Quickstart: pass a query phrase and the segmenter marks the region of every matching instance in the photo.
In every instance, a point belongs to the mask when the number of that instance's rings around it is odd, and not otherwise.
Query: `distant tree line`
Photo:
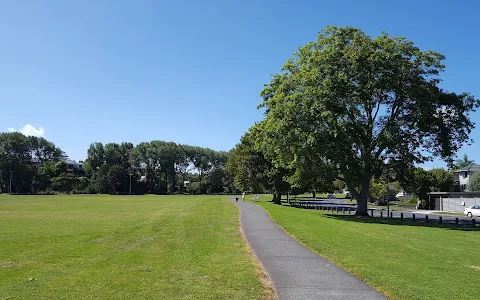
[[[74,193],[141,194],[145,193],[166,194],[186,193],[195,194],[232,193],[236,191],[232,179],[227,172],[225,166],[229,153],[210,149],[161,141],[144,142],[135,146],[131,143],[92,143],[88,150],[87,157],[81,169],[68,167],[66,162],[67,156],[62,150],[43,138],[28,136],[16,132],[12,133],[0,133],[0,191],[18,193]]]

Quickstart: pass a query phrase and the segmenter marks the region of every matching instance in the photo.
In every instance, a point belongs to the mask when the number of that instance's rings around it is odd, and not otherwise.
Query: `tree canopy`
[[[10,177],[12,177],[12,190],[21,193],[30,193],[40,186],[33,184],[39,167],[50,162],[57,162],[65,156],[61,149],[57,147],[52,143],[43,138],[31,136],[26,136],[16,131],[11,133],[0,133],[0,189],[4,191],[8,190],[10,185]]]
[[[475,162],[473,161],[475,160],[469,160],[467,153],[466,155],[465,153],[462,159],[457,159],[455,162],[455,167],[459,169],[467,166]]]
[[[271,160],[267,159],[262,152],[255,148],[256,140],[256,130],[253,128],[242,137],[240,143],[233,149],[227,163],[227,169],[234,179],[234,183],[237,188],[243,191],[248,191],[256,193],[266,191],[270,191],[274,196],[273,200],[276,204],[281,202],[281,194],[288,192],[290,188],[290,184],[285,180],[288,172],[285,168],[277,167],[273,164]]]
[[[305,169],[305,159],[309,161],[308,168],[314,170],[317,176],[325,176],[324,167],[330,167],[332,176],[344,182],[358,203],[357,214],[367,215],[367,201],[372,177],[382,171],[387,163],[396,170],[412,168],[415,163],[421,163],[438,156],[451,164],[458,149],[469,140],[469,134],[475,125],[468,115],[478,107],[478,100],[468,93],[457,94],[439,88],[440,74],[445,68],[443,64],[444,56],[437,52],[420,49],[403,37],[392,37],[385,33],[373,38],[356,28],[327,27],[318,34],[317,40],[299,48],[267,85],[261,94],[263,98],[261,105],[265,110],[258,146],[266,156],[280,166],[291,169]]]
[[[480,172],[476,171],[473,175],[470,176],[467,189],[468,189],[468,191],[476,192],[480,191]]]

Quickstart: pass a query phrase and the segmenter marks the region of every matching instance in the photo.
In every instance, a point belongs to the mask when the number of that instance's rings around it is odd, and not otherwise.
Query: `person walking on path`
[[[242,201],[245,202],[245,198],[246,194],[244,191],[242,194]]]

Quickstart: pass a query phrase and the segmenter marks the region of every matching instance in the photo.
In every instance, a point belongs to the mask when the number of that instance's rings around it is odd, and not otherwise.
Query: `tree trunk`
[[[346,182],[348,188],[353,198],[355,198],[357,202],[357,207],[355,215],[358,216],[367,217],[369,216],[367,208],[367,204],[370,187],[370,182],[372,175],[368,174],[367,173],[364,177],[360,190],[361,191],[356,190],[352,183],[348,182]]]
[[[316,199],[316,190],[313,190],[312,195],[313,193],[313,199]]]
[[[279,193],[274,193],[273,203],[277,204],[281,204],[281,194]]]
[[[367,217],[369,216],[367,208],[367,202],[368,198],[366,195],[362,195],[361,193],[356,197],[357,203],[357,209],[355,215],[358,216],[363,216]]]

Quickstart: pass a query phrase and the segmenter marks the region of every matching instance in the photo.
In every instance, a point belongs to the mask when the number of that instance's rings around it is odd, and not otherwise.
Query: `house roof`
[[[474,163],[468,165],[467,166],[462,168],[455,171],[455,173],[464,172],[475,172],[479,170],[480,170],[480,165],[478,165]]]

